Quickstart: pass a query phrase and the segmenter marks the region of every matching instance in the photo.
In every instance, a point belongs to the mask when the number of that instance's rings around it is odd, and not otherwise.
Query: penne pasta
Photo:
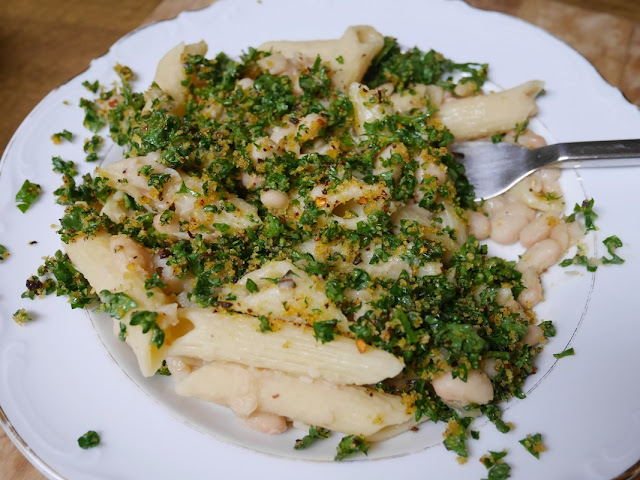
[[[402,361],[389,353],[370,346],[361,353],[353,339],[340,335],[330,342],[322,343],[317,341],[311,328],[290,323],[274,324],[270,332],[261,332],[259,319],[250,315],[223,313],[216,313],[203,309],[190,308],[180,310],[180,316],[194,324],[194,329],[173,343],[167,352],[168,355],[194,357],[209,361],[221,361],[237,363],[252,367],[275,369],[291,374],[342,384],[364,385],[377,383],[387,378],[394,377],[402,371],[404,365]]]
[[[463,98],[444,103],[440,108],[436,116],[451,132],[457,140],[466,140],[495,135],[511,130],[518,124],[526,121],[538,111],[535,98],[543,88],[544,83],[540,81],[530,81],[508,90],[489,94]]]
[[[301,422],[349,434],[369,436],[389,426],[406,423],[411,417],[399,397],[356,386],[343,386],[321,381],[306,381],[284,373],[267,370],[254,369],[230,363],[212,362],[197,369],[176,383],[176,392],[180,395],[199,398],[230,407],[238,415],[247,416],[256,411],[270,413],[296,419]]]

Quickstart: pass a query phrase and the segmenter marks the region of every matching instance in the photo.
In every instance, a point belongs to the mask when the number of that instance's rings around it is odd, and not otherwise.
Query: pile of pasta
[[[97,103],[128,155],[95,171],[111,189],[95,216],[106,223],[90,231],[72,231],[64,247],[69,258],[106,304],[113,295],[125,295],[129,306],[113,319],[115,329],[131,348],[145,377],[167,365],[177,393],[227,406],[250,426],[271,434],[312,425],[377,441],[399,434],[427,419],[458,419],[515,394],[532,370],[529,358],[508,374],[510,355],[538,354],[546,337],[531,308],[542,299],[540,275],[584,234],[579,224],[563,222],[564,205],[556,171],[542,171],[480,207],[461,200],[461,172],[454,167],[449,142],[495,136],[531,148],[545,141],[527,129],[515,130],[537,112],[535,98],[544,86],[537,80],[500,92],[483,94],[477,81],[443,81],[444,72],[430,84],[401,85],[393,72],[379,85],[366,84],[367,77],[389,52],[390,41],[371,27],[356,25],[335,40],[300,42],[269,42],[247,52],[241,64],[222,55],[207,61],[205,42],[176,46],[161,59],[152,85],[137,103],[128,85]],[[520,242],[526,250],[516,265],[488,257],[477,241],[488,238],[502,244]],[[140,311],[153,321],[131,321]],[[507,335],[496,340],[501,328],[513,330]]]

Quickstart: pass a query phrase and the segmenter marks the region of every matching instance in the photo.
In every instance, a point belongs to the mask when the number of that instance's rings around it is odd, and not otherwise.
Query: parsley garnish
[[[606,238],[603,242],[608,252],[612,258],[602,257],[602,264],[621,264],[625,261],[615,253],[615,250],[623,246],[622,241],[618,237],[614,235]]]
[[[540,452],[546,451],[546,449],[542,442],[542,437],[540,433],[533,434],[535,435],[527,434],[524,439],[519,440],[519,443],[523,445],[527,450],[530,453],[538,459],[540,458]]]
[[[510,478],[510,472],[511,468],[509,464],[503,463],[503,459],[506,455],[507,451],[497,452],[490,451],[488,454],[483,455],[480,459],[481,463],[488,469],[488,480],[505,480]]]
[[[142,333],[148,333],[151,329],[151,335],[150,344],[155,344],[158,349],[162,347],[165,338],[165,334],[164,332],[157,323],[158,313],[149,311],[137,311],[131,315],[131,318],[129,324],[133,326],[140,325],[142,328]]]
[[[32,317],[27,313],[25,309],[21,308],[22,309],[19,309],[14,313],[12,317],[14,321],[18,324],[22,326],[24,323],[32,321]]]
[[[92,430],[90,430],[79,438],[78,439],[78,443],[79,447],[85,450],[91,448],[98,446],[100,443],[100,438],[99,434]]]
[[[90,91],[95,94],[98,91],[99,87],[99,81],[97,80],[92,83],[91,83],[87,80],[86,80],[82,82],[82,85]]]
[[[520,123],[516,123],[516,124],[514,128],[514,142],[518,143],[517,142],[519,138],[524,132],[528,126],[529,122],[528,120],[525,121]]]
[[[18,209],[24,213],[28,210],[40,194],[42,190],[40,185],[33,183],[26,179],[21,188],[18,192],[15,197],[17,204]]]
[[[266,316],[262,315],[261,314],[258,318],[260,323],[259,328],[260,332],[264,333],[269,331],[273,331],[269,320]]]
[[[6,247],[2,245],[0,245],[0,263],[4,260],[10,256],[10,255]]]
[[[79,271],[72,264],[67,255],[58,250],[53,257],[45,257],[45,263],[38,268],[37,275],[33,275],[27,279],[26,284],[27,290],[21,294],[21,298],[28,298],[33,300],[37,296],[42,296],[55,293],[58,296],[64,295],[69,297],[69,301],[72,309],[78,308],[82,308],[92,303],[97,297],[92,292],[92,288],[89,283]]]
[[[63,139],[68,141],[71,142],[73,137],[72,133],[65,129],[62,132],[54,133],[51,138],[54,143],[55,144],[59,144]]]
[[[246,286],[247,290],[251,293],[255,293],[258,292],[259,289],[257,285],[253,280],[249,279],[248,278],[246,282]]]
[[[575,353],[573,348],[571,348],[559,353],[553,354],[554,357],[558,359],[569,356],[573,356]]]
[[[167,287],[160,277],[157,272],[154,272],[151,277],[145,280],[144,285],[146,290],[150,290],[153,288],[166,289]]]
[[[297,439],[294,446],[294,449],[298,450],[307,448],[318,440],[323,439],[330,438],[331,430],[311,425],[309,429],[308,435],[306,435],[301,439]]]
[[[581,205],[576,204],[574,208],[574,212],[566,218],[566,222],[574,222],[578,214],[582,214],[584,218],[586,231],[598,230],[595,224],[595,220],[598,216],[593,210],[594,202],[594,198],[588,200],[584,200]]]
[[[116,293],[112,293],[107,290],[102,290],[99,295],[103,303],[99,309],[99,311],[104,311],[112,317],[120,320],[131,310],[136,308],[140,305],[127,294],[118,292]]]
[[[72,177],[78,173],[75,167],[75,163],[72,161],[64,161],[61,157],[57,156],[52,158],[53,168],[53,172]]]
[[[83,123],[84,126],[90,130],[95,133],[103,127],[105,123],[99,115],[97,111],[95,103],[83,98],[80,101],[80,107],[85,110],[85,117]]]
[[[342,439],[337,447],[337,453],[334,458],[335,461],[340,461],[347,457],[362,451],[366,456],[370,448],[363,437],[354,435],[349,435],[342,438]]]
[[[337,324],[337,320],[327,320],[325,321],[317,321],[313,323],[313,327],[314,333],[315,338],[323,343],[326,343],[334,340],[335,334],[334,328]]]

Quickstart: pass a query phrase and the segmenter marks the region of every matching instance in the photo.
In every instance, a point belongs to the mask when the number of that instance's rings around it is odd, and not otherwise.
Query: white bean
[[[523,338],[523,343],[532,347],[534,347],[544,341],[544,337],[542,327],[535,325],[527,325],[527,333]]]
[[[559,261],[563,253],[563,250],[557,242],[551,239],[546,239],[537,243],[528,249],[522,256],[519,262],[520,265],[532,268],[538,274],[542,272]]]
[[[519,238],[520,233],[529,222],[525,216],[515,215],[510,215],[504,212],[496,215],[490,218],[491,239],[498,243],[506,245],[515,243]]]
[[[566,223],[562,222],[554,226],[550,233],[549,238],[550,238],[557,242],[563,251],[566,251],[569,246],[569,234],[568,229]]]
[[[445,373],[431,382],[437,395],[446,403],[461,407],[474,403],[480,405],[489,403],[493,398],[494,394],[493,387],[489,378],[486,374],[477,370],[472,370],[468,372],[467,382],[463,382],[460,378],[453,378],[450,371]]]
[[[482,240],[489,237],[491,230],[491,224],[488,217],[481,212],[475,211],[468,211],[469,227],[470,233],[474,235],[478,240]]]
[[[264,176],[253,173],[250,174],[244,171],[241,175],[241,184],[248,189],[253,189],[261,187],[264,183],[265,179]]]
[[[524,268],[520,267],[519,269],[522,273],[522,283],[525,288],[518,297],[518,302],[525,308],[530,309],[542,300],[542,288],[539,276],[532,268]]]
[[[251,428],[262,433],[271,434],[279,434],[284,432],[288,429],[286,418],[272,413],[260,412],[254,412],[249,417],[243,418],[245,424]]]
[[[520,243],[527,248],[539,242],[548,238],[554,226],[557,225],[558,221],[557,217],[546,215],[540,215],[532,220],[520,233]]]
[[[236,86],[246,90],[252,88],[254,83],[253,79],[246,77],[241,79],[237,82]]]
[[[272,209],[280,209],[285,207],[289,202],[289,196],[284,192],[276,190],[262,190],[260,197],[261,201],[265,207]]]

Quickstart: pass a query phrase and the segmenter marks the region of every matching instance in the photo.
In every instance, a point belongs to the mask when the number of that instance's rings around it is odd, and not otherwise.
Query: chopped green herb
[[[149,311],[137,311],[131,315],[131,318],[129,324],[133,326],[140,325],[143,333],[151,332],[150,344],[155,344],[158,349],[162,347],[165,338],[165,334],[161,327],[157,323],[158,313]]]
[[[530,453],[538,459],[540,458],[540,452],[546,451],[546,447],[542,444],[542,437],[540,433],[533,434],[535,435],[527,434],[524,439],[519,440],[519,443],[523,445],[527,450]]]
[[[584,218],[586,231],[598,230],[595,224],[595,220],[598,216],[593,210],[594,202],[594,198],[587,200],[586,198],[581,205],[576,204],[574,208],[574,212],[566,218],[566,222],[574,222],[578,214],[582,214]]]
[[[119,340],[124,342],[126,340],[127,334],[127,329],[126,325],[122,322],[119,322],[119,329],[118,336]]]
[[[51,136],[51,138],[55,145],[56,144],[60,144],[63,139],[68,141],[71,142],[73,137],[72,133],[65,129],[61,132],[55,133]]]
[[[507,451],[497,452],[490,451],[488,454],[483,455],[480,459],[481,463],[488,469],[488,480],[505,480],[510,478],[510,474],[511,466],[503,462],[503,458],[507,455]]]
[[[171,376],[171,373],[167,365],[166,360],[163,360],[162,366],[156,371],[156,375],[165,376]]]
[[[83,449],[87,449],[95,447],[99,445],[101,440],[99,434],[92,430],[90,430],[79,438],[78,439],[78,445]]]
[[[58,297],[62,295],[69,297],[69,301],[72,309],[78,308],[82,308],[92,303],[97,297],[92,292],[91,286],[81,273],[73,266],[67,255],[58,250],[53,257],[45,257],[45,261],[43,265],[38,268],[37,275],[33,275],[27,279],[26,284],[27,290],[22,293],[21,297],[33,300],[37,296],[42,296],[55,293]]]
[[[10,256],[10,254],[6,247],[2,245],[0,245],[0,263],[4,260]]]
[[[514,128],[514,142],[516,142],[517,143],[519,138],[524,132],[528,126],[529,122],[528,120],[525,121],[520,123],[516,123],[515,127]]]
[[[17,203],[17,207],[19,208],[21,212],[25,213],[30,207],[40,194],[42,190],[40,185],[33,183],[26,179],[21,188],[16,195],[15,199]]]
[[[569,356],[573,356],[575,353],[573,348],[570,348],[562,352],[555,354],[553,354],[554,357],[558,359]]]
[[[21,308],[16,311],[13,315],[13,320],[18,324],[22,326],[24,323],[32,321],[32,320],[31,316],[27,313],[25,309]]]
[[[583,266],[590,272],[595,272],[597,269],[597,265],[590,259],[584,255],[577,254],[572,258],[566,259],[559,263],[559,266],[564,268],[573,265]]]
[[[269,331],[273,331],[269,320],[266,316],[262,315],[261,314],[258,318],[260,323],[259,328],[260,332],[264,333]]]
[[[131,310],[139,306],[137,302],[128,295],[124,293],[112,293],[107,290],[102,290],[99,294],[103,303],[99,309],[99,311],[104,311],[112,317],[120,320]]]
[[[493,144],[501,143],[502,142],[505,135],[506,134],[496,134],[490,137]]]
[[[313,327],[314,333],[315,338],[323,343],[326,343],[334,340],[335,334],[334,328],[337,324],[337,320],[327,320],[325,321],[317,321],[313,323]]]
[[[447,426],[443,435],[444,437],[444,445],[446,449],[455,452],[459,457],[466,458],[469,456],[466,447],[466,441],[468,434],[467,430],[472,420],[471,416],[455,419],[452,418],[448,421]]]
[[[95,103],[83,98],[82,98],[80,102],[80,107],[85,110],[85,117],[83,123],[84,126],[90,130],[95,133],[103,127],[105,123],[102,119],[98,113]]]
[[[154,272],[150,278],[146,279],[144,285],[146,290],[150,290],[153,288],[166,289],[167,287],[160,277],[157,272]]]
[[[188,194],[192,196],[197,198],[201,195],[193,190],[192,190],[187,187],[184,181],[183,180],[181,187],[176,193],[181,194]]]
[[[309,433],[301,439],[296,440],[294,447],[294,449],[298,450],[307,448],[318,440],[323,439],[330,438],[331,430],[311,425],[309,429]]]
[[[97,80],[92,83],[91,83],[87,80],[86,80],[82,82],[82,85],[94,94],[98,92],[99,88],[99,81]]]
[[[53,168],[53,172],[72,177],[78,173],[75,167],[75,163],[72,161],[64,161],[61,157],[57,156],[52,158]]]
[[[348,435],[342,439],[337,447],[337,453],[334,458],[335,461],[340,461],[359,452],[361,452],[367,455],[370,448],[363,437],[354,435]]]
[[[344,64],[344,58],[341,56],[339,56],[335,58],[336,62],[342,65]]]
[[[248,278],[246,282],[246,286],[247,290],[251,293],[255,293],[258,292],[259,289],[257,285],[253,280],[249,279]]]
[[[614,235],[606,238],[603,242],[611,258],[602,257],[602,264],[621,264],[625,261],[615,253],[615,250],[623,246],[622,241],[618,237]]]

